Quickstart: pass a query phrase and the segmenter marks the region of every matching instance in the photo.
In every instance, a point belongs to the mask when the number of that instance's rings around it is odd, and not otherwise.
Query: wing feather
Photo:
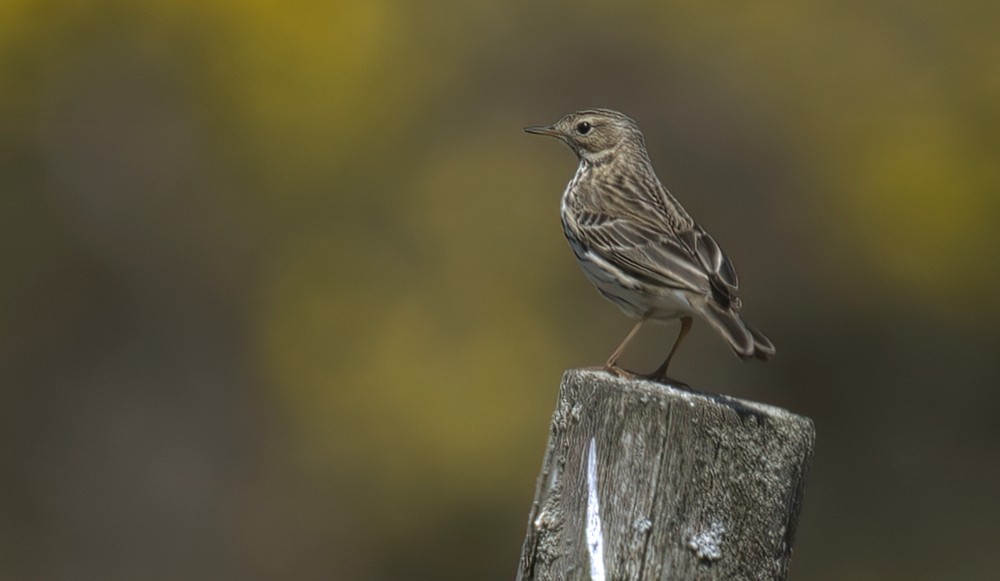
[[[622,218],[614,218],[603,215],[599,218],[581,212],[576,223],[576,235],[580,242],[603,258],[625,270],[630,276],[655,284],[704,294],[710,291],[710,278],[692,251],[677,240],[642,223]]]
[[[724,308],[732,306],[739,307],[737,275],[731,261],[709,234],[696,224],[682,232],[672,235],[647,222],[590,211],[577,211],[576,234],[581,243],[610,262],[619,266],[631,276],[655,284],[711,296]]]

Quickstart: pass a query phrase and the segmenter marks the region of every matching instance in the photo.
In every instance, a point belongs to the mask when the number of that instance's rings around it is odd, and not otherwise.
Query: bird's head
[[[556,137],[566,143],[577,155],[583,161],[596,165],[600,165],[625,151],[645,153],[644,139],[635,121],[622,113],[605,109],[590,109],[568,114],[552,125],[526,127],[525,132]]]

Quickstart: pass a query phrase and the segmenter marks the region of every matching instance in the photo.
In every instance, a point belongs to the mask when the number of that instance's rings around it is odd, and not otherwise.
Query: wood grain
[[[785,579],[815,436],[812,421],[778,408],[724,396],[687,391],[644,380],[620,378],[602,370],[568,370],[563,377],[519,565],[518,579],[542,581],[596,579],[632,580]]]

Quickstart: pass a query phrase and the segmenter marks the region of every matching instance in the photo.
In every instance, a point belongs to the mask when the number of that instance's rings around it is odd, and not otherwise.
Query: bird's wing
[[[632,277],[654,284],[700,293],[706,293],[711,286],[709,273],[703,268],[699,259],[681,240],[641,222],[619,217],[611,217],[604,213],[578,212],[574,225],[575,236],[584,246],[620,268]]]
[[[670,233],[647,222],[623,217],[612,217],[602,213],[579,211],[575,223],[577,238],[592,251],[620,267],[631,276],[657,284],[701,294],[711,294],[720,305],[726,308],[740,305],[736,295],[738,280],[731,262],[718,245],[702,228],[696,225],[680,233]]]
[[[733,306],[738,309],[741,305],[737,293],[739,284],[735,269],[731,261],[711,236],[695,223],[692,228],[678,234],[678,238],[696,255],[701,265],[709,274],[710,284],[713,296],[720,306],[725,307]]]
[[[699,261],[706,270],[719,278],[721,282],[735,290],[739,288],[738,278],[732,263],[712,237],[696,224],[691,229],[677,235],[687,247],[693,250]]]

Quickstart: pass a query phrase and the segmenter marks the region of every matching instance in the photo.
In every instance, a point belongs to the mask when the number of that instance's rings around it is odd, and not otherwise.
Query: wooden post
[[[517,577],[519,581],[608,580],[781,580],[787,573],[798,515],[815,436],[812,421],[778,408],[724,396],[687,391],[644,380],[619,378],[602,370],[569,370],[564,374],[551,425],[548,446],[537,483]]]

